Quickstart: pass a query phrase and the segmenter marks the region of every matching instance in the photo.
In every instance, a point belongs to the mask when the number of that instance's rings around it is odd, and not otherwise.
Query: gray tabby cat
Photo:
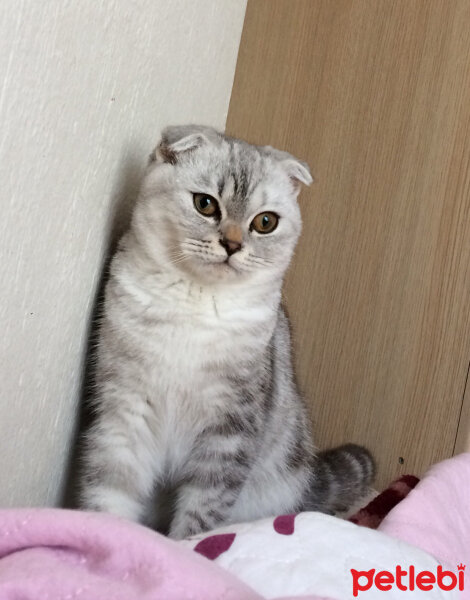
[[[173,538],[182,538],[220,525],[305,510],[335,511],[356,501],[366,493],[374,473],[373,459],[365,449],[351,444],[317,454],[312,443],[304,404],[297,390],[292,365],[289,326],[281,304],[281,284],[302,227],[297,199],[300,185],[312,183],[307,165],[286,153],[267,147],[257,147],[221,134],[206,126],[167,127],[148,167],[129,231],[123,238],[113,260],[107,288],[98,349],[96,421],[87,435],[81,491],[82,507],[112,513],[149,524],[158,501],[154,497],[170,487],[176,490],[169,533]]]

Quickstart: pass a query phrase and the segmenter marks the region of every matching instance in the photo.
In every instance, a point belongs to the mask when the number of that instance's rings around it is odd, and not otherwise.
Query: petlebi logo
[[[439,589],[446,591],[457,589],[463,592],[464,588],[464,573],[466,565],[458,564],[456,572],[445,570],[439,565],[436,572],[426,571],[416,572],[415,568],[412,564],[405,568],[399,565],[396,566],[395,572],[387,571],[376,571],[374,568],[363,572],[351,568],[353,596],[358,597],[361,592],[366,592],[372,588],[382,591],[389,591],[394,587],[399,590],[404,591],[413,591],[417,589],[424,591],[432,591],[436,585]]]

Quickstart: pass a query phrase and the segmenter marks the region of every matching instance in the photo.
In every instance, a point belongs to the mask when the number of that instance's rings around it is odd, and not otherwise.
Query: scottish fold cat
[[[155,523],[158,501],[172,489],[169,535],[178,539],[225,524],[304,510],[337,511],[365,496],[374,474],[374,462],[366,449],[352,444],[319,453],[313,445],[304,403],[297,389],[292,363],[289,325],[281,303],[281,285],[301,230],[301,218],[297,198],[301,185],[313,181],[307,165],[289,154],[269,147],[259,147],[224,135],[209,127],[187,126],[165,128],[160,143],[152,155],[128,231],[124,236],[112,261],[99,336],[94,423],[86,435],[80,499],[84,508],[109,512],[144,523]]]

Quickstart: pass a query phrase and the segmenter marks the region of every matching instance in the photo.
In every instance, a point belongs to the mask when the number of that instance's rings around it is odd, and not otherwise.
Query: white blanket
[[[429,600],[459,598],[457,589],[443,592],[435,582],[432,590],[420,590],[416,584],[416,576],[424,570],[436,575],[439,563],[429,554],[402,541],[393,538],[378,531],[358,526],[338,518],[318,513],[303,513],[293,517],[280,517],[227,527],[180,542],[198,551],[233,573],[266,598],[303,595],[345,600],[357,598],[391,600],[397,598],[421,598]],[[408,573],[400,578],[400,587],[410,587],[409,567],[414,565],[415,579],[415,590],[400,590],[395,581],[388,592],[380,591],[368,576],[353,575],[351,570],[362,571],[376,570],[371,575],[375,578],[380,571],[389,571],[396,578],[396,569],[398,565]],[[386,574],[378,583],[383,586],[388,584]],[[368,587],[369,580],[372,584],[368,590],[360,589]],[[448,570],[456,569],[453,564]]]

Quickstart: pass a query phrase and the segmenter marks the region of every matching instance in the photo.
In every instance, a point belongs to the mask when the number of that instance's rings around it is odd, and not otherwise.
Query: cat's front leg
[[[185,479],[178,492],[174,516],[170,529],[170,537],[177,539],[182,539],[217,527],[229,522],[231,511],[249,474],[252,462],[252,453],[239,432],[224,438],[210,435],[193,454],[187,466]]]
[[[152,434],[144,417],[135,412],[131,414],[116,410],[113,414],[101,415],[87,434],[83,460],[84,466],[80,483],[80,506],[87,510],[107,512],[135,521],[142,521],[145,516],[145,510],[159,470],[159,465],[154,448]]]

